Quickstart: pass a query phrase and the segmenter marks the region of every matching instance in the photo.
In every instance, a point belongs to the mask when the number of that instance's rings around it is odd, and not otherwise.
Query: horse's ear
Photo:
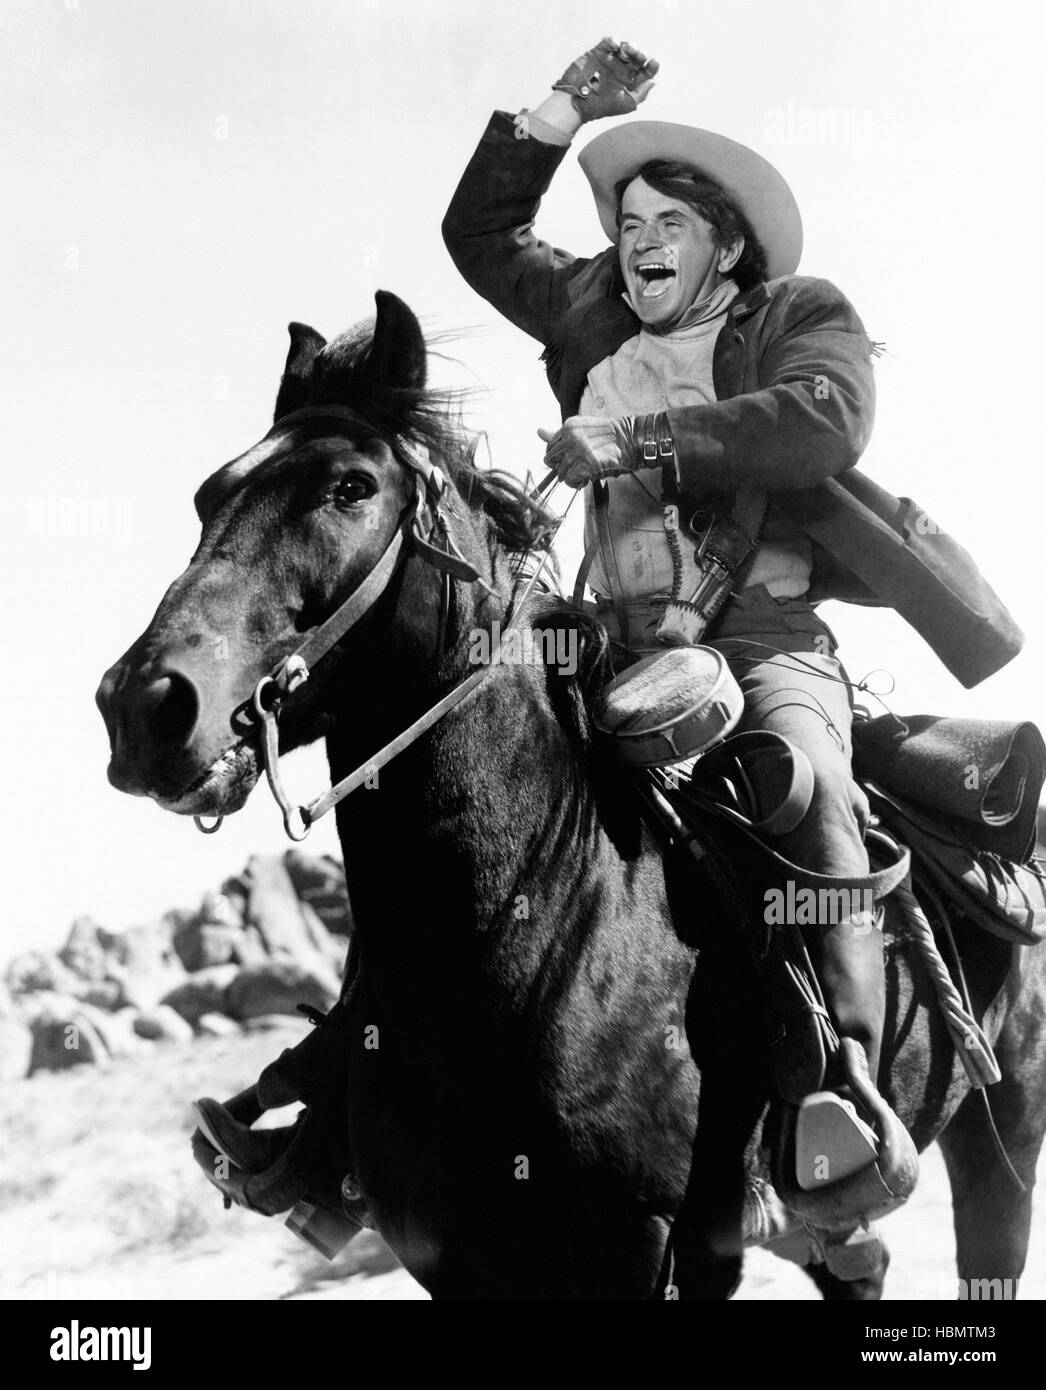
[[[292,321],[288,329],[291,340],[289,351],[276,402],[274,414],[275,422],[290,413],[307,405],[310,399],[312,366],[317,356],[326,344],[326,340],[315,330],[307,325]]]
[[[376,318],[371,347],[362,369],[365,379],[378,390],[403,388],[421,391],[425,386],[427,375],[427,350],[419,322],[409,307],[393,293],[379,289],[375,294]]]
[[[427,373],[427,349],[419,323],[409,307],[394,294],[379,290],[375,296],[377,311],[373,321],[368,320],[340,335],[324,348],[316,360],[309,385],[312,403],[338,403],[358,409],[373,422],[398,427],[410,412],[413,401],[423,396]]]

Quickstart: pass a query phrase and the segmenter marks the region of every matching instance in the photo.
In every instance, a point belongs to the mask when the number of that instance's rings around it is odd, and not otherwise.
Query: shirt
[[[715,402],[712,367],[715,342],[739,288],[733,280],[728,280],[690,309],[675,329],[663,335],[644,329],[589,372],[578,413],[606,417],[634,416],[677,406]],[[625,599],[672,594],[673,565],[664,530],[659,469],[646,469],[608,480],[608,523]],[[763,583],[774,597],[797,597],[809,589],[811,566],[810,544],[798,529],[785,525],[781,518],[768,513],[768,523],[745,580],[746,586]],[[684,579],[682,597],[689,597],[700,575],[693,558],[694,546],[683,532]],[[598,552],[588,579],[593,590],[604,597],[611,597],[611,584]],[[596,538],[596,522],[591,504],[586,511],[586,547]]]

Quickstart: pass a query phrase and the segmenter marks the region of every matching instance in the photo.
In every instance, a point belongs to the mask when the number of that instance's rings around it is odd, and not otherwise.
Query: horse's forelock
[[[423,338],[407,306],[379,292],[379,311],[326,342],[316,330],[298,322],[290,325],[291,344],[276,404],[275,420],[305,406],[338,405],[354,408],[405,464],[403,445],[423,447],[454,484],[470,511],[490,521],[496,540],[514,551],[548,544],[555,518],[542,505],[531,500],[522,484],[507,472],[476,466],[478,436],[464,428],[460,411],[469,392],[428,387],[423,364],[407,362],[400,372],[387,369],[397,333],[407,359],[431,351],[431,341]],[[200,501],[221,487],[218,474],[200,490]]]

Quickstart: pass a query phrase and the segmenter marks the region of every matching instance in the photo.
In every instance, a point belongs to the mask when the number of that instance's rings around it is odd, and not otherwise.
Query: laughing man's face
[[[627,188],[621,203],[619,255],[630,303],[644,325],[657,332],[669,332],[695,303],[711,294],[725,278],[741,253],[743,241],[726,252],[716,245],[711,225],[689,204],[657,192],[642,179],[637,177]]]

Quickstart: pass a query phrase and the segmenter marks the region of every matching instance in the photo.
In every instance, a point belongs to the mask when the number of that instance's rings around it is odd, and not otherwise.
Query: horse
[[[348,1151],[376,1229],[433,1299],[729,1298],[741,1276],[747,1203],[765,1171],[761,1127],[771,1088],[752,956],[729,902],[694,878],[689,860],[663,846],[631,785],[595,739],[579,681],[534,660],[495,660],[458,701],[336,805],[356,937],[348,1038]],[[514,554],[548,541],[550,513],[509,474],[479,467],[456,402],[428,385],[427,345],[413,312],[392,293],[377,291],[375,315],[330,341],[295,323],[269,437],[211,475],[196,493],[201,542],[141,636],[104,676],[97,697],[111,739],[110,783],[182,816],[225,816],[242,807],[265,767],[259,686],[369,582],[368,598],[322,660],[282,691],[273,757],[324,738],[332,777],[341,780],[476,672],[474,638],[502,623],[537,632],[541,606],[513,609]],[[970,1088],[918,954],[901,932],[887,931],[888,1014],[879,1085],[921,1149],[939,1139],[951,1179],[959,1279],[1016,1282],[1025,1264],[1036,1162],[1046,1124],[1046,983],[1042,954],[1022,950],[954,921],[975,1015],[994,1045],[1004,1076],[991,1095],[995,1126],[1024,1190],[1000,1163],[983,1097]],[[888,1252],[866,1279],[839,1281],[806,1243],[797,1257],[828,1300],[880,1297]]]

